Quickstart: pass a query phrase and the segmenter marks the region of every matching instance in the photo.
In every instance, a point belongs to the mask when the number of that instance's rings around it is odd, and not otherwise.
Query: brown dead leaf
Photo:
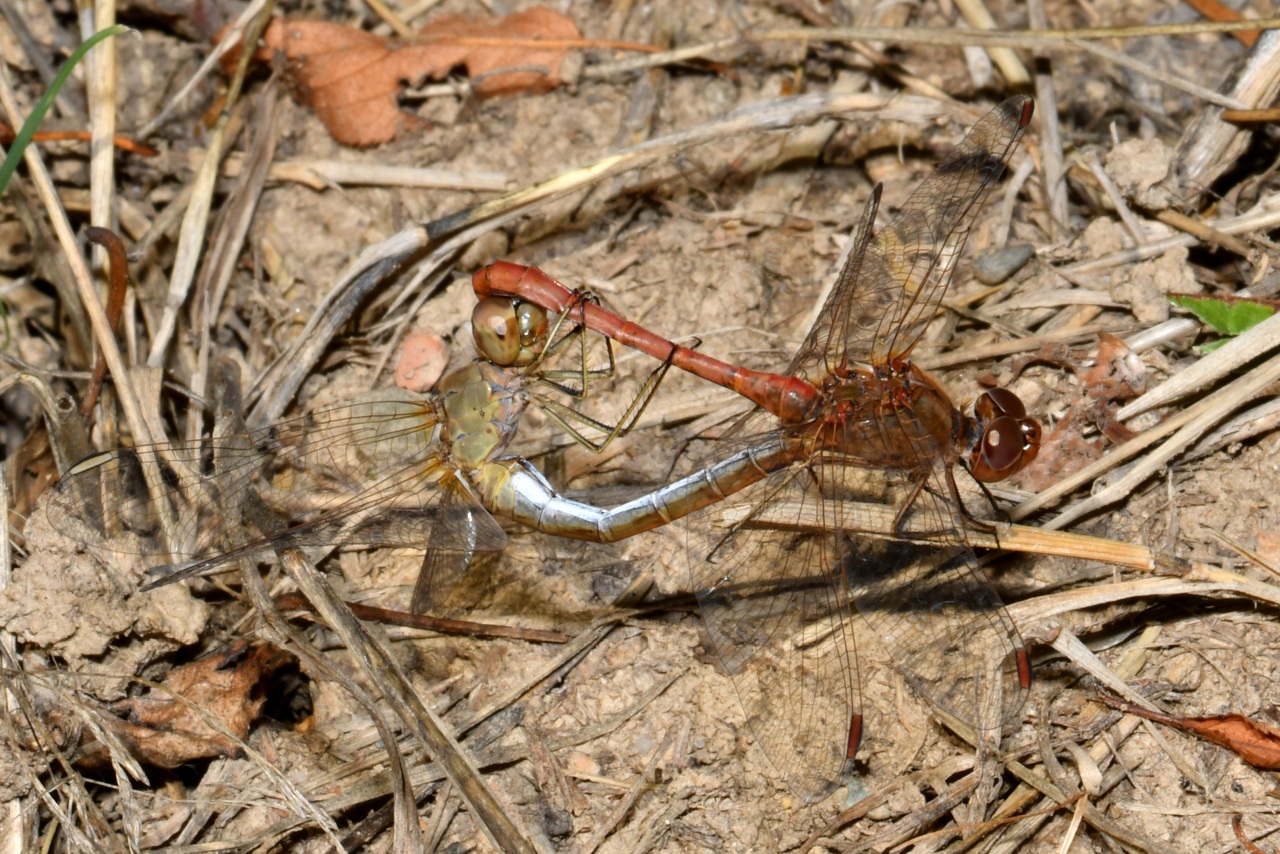
[[[174,768],[192,760],[222,756],[237,757],[241,751],[237,739],[244,738],[266,699],[261,687],[282,667],[294,661],[291,655],[271,645],[252,646],[242,640],[225,650],[173,669],[165,679],[166,690],[156,690],[144,696],[115,703],[112,709],[119,718],[104,715],[102,720],[140,762],[162,768]],[[95,740],[82,745],[81,767],[101,768],[108,760],[106,747]],[[206,723],[206,716],[218,720],[234,740]]]
[[[1234,752],[1252,766],[1266,770],[1280,770],[1280,730],[1255,721],[1243,715],[1233,714],[1199,717],[1174,717],[1123,702],[1113,697],[1102,695],[1097,698],[1105,704],[1126,714],[1131,714],[1191,733]]]
[[[1073,348],[1059,344],[1049,345],[1015,360],[1013,367],[1015,377],[1032,364],[1042,363],[1053,365],[1074,373],[1080,380],[1080,394],[1042,438],[1039,455],[1035,463],[1022,473],[1021,486],[1034,492],[1048,487],[1099,458],[1107,445],[1095,437],[1099,431],[1115,446],[1132,438],[1132,432],[1114,417],[1119,405],[1141,394],[1146,388],[1145,369],[1132,351],[1116,336],[1101,332],[1096,348]]]
[[[560,65],[568,50],[565,46],[537,46],[538,41],[576,41],[582,38],[574,22],[564,15],[543,7],[534,8],[498,19],[486,19],[459,15],[442,17],[431,22],[427,44],[441,46],[451,43],[465,52],[465,58],[455,62],[465,62],[475,93],[482,95],[514,94],[527,91],[546,92],[560,85]]]
[[[570,47],[562,43],[582,39],[574,21],[550,9],[537,7],[498,19],[446,15],[429,23],[420,37],[410,40],[381,37],[349,26],[316,21],[274,20],[267,28],[260,57],[268,58],[277,50],[287,59],[287,75],[297,101],[312,108],[336,140],[346,145],[367,146],[390,141],[402,126],[418,123],[416,118],[398,109],[397,96],[403,86],[427,78],[440,79],[456,66],[465,64],[476,94],[489,95],[547,91],[561,84],[560,66]],[[561,44],[539,45],[548,41]]]
[[[1146,390],[1145,366],[1134,352],[1119,337],[1104,332],[1099,334],[1098,348],[1092,367],[1078,373],[1088,395],[1101,402],[1110,403],[1128,401],[1140,395]]]

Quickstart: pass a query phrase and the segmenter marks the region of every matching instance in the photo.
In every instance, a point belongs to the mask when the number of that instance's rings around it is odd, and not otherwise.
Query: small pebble
[[[1029,244],[1012,244],[999,248],[981,253],[973,260],[974,276],[982,283],[988,285],[997,285],[1009,279],[1031,260],[1035,253],[1034,247]]]
[[[448,351],[444,341],[440,336],[423,333],[412,333],[406,336],[395,371],[395,382],[398,387],[413,392],[421,393],[430,390],[440,377],[448,363]]]
[[[546,835],[552,838],[560,838],[567,837],[573,830],[573,822],[572,815],[566,811],[548,804],[543,804],[541,810],[541,824]]]

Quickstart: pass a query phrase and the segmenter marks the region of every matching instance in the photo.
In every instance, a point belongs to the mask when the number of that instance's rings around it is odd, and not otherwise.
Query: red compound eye
[[[970,467],[976,479],[982,482],[995,482],[1011,476],[1027,466],[1038,454],[1041,435],[1040,426],[1035,420],[1027,417],[1025,406],[1015,394],[1005,389],[996,388],[984,392],[975,404],[974,411],[981,431],[980,438],[973,449],[970,460]]]

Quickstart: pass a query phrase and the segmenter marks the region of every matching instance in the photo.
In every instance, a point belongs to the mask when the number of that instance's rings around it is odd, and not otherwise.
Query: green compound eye
[[[473,334],[478,352],[485,358],[497,365],[506,367],[514,365],[520,357],[521,343],[515,305],[510,299],[498,297],[487,297],[477,304],[472,315]]]
[[[522,346],[535,350],[534,357],[540,352],[545,342],[548,329],[547,314],[543,308],[530,302],[521,301],[516,304],[515,312]]]
[[[546,343],[547,317],[545,310],[532,303],[505,297],[491,296],[479,301],[472,314],[473,334],[478,352],[484,358],[501,367],[527,366],[538,357]]]

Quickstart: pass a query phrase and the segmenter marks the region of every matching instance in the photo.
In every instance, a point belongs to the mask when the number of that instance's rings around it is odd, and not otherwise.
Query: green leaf
[[[1241,334],[1274,314],[1274,309],[1268,306],[1240,299],[1226,300],[1216,298],[1184,296],[1170,296],[1169,299],[1172,304],[1189,310],[1204,323],[1222,335],[1233,336]]]
[[[93,47],[108,37],[127,32],[128,28],[121,25],[115,25],[94,34],[77,48],[63,65],[51,86],[37,104],[16,135],[13,143],[0,167],[0,195],[1,197],[26,148],[30,143],[39,125],[76,65]]]

